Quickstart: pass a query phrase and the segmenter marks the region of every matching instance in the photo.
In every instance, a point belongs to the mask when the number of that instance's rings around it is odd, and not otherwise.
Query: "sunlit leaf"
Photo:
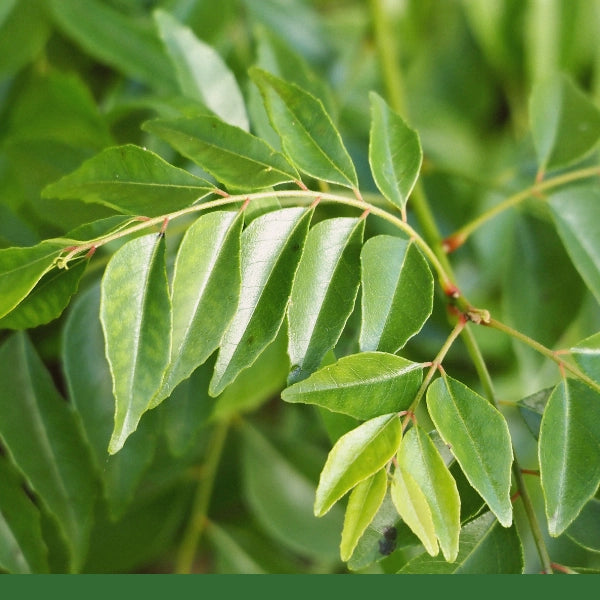
[[[460,382],[447,376],[435,380],[429,387],[427,394],[427,405],[431,418],[444,441],[449,444],[453,453],[472,486],[477,490],[504,527],[509,527],[512,522],[512,505],[510,500],[511,468],[513,457],[510,434],[505,418],[485,399]]]
[[[359,343],[362,351],[375,350],[395,353],[413,336],[419,332],[432,312],[434,287],[433,278],[426,260],[412,241],[385,235],[380,235],[369,239],[365,244],[361,253],[362,291],[362,317]]]
[[[600,482],[600,393],[578,380],[565,379],[555,389],[548,401],[542,420],[539,441],[539,454],[541,483],[544,494],[548,528],[551,535],[558,536],[573,522],[589,499],[594,495]]]
[[[356,485],[381,469],[390,460],[397,450],[401,437],[401,424],[396,414],[387,414],[368,420],[343,436],[338,440],[330,452],[322,471],[316,493],[314,508],[315,515],[320,516],[325,515],[337,501]]]
[[[298,402],[318,405],[335,412],[340,412],[361,419],[369,419],[380,415],[404,410],[409,407],[422,381],[422,364],[409,361],[396,355],[379,352],[365,352],[343,357],[333,364],[324,367],[305,379],[287,388],[282,394],[282,399],[288,402]]]
[[[110,259],[102,279],[100,315],[106,342],[106,355],[110,365],[116,406],[114,427],[109,446],[109,452],[113,454],[120,450],[128,436],[135,431],[142,415],[149,407],[149,403],[158,389],[169,360],[170,349],[171,309],[166,272],[164,235],[149,234],[127,242]]]
[[[289,339],[288,351],[292,367],[290,382],[298,381],[318,368],[327,352],[335,346],[353,309],[359,285],[359,274],[358,263],[364,228],[364,219],[345,218],[341,217],[321,221],[310,230],[293,285],[288,309]]]

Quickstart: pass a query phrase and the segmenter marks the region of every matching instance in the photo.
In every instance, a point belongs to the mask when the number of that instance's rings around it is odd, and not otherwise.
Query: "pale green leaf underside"
[[[551,535],[558,536],[572,523],[588,500],[594,495],[600,482],[600,394],[578,380],[566,379],[559,384],[549,398],[541,423],[539,442],[539,452],[541,483],[544,494],[548,528]]]
[[[410,128],[398,114],[392,111],[384,100],[374,92],[369,94],[371,106],[371,124],[369,150],[369,161],[374,180],[381,193],[395,206],[404,211],[409,196],[417,180],[422,162],[422,151],[418,135],[414,130]]]
[[[435,380],[427,390],[427,405],[431,418],[444,441],[451,446],[452,451],[468,480],[486,502],[503,526],[508,527],[512,524],[512,505],[510,500],[511,468],[513,457],[510,435],[505,419],[489,402],[460,382],[446,376]]]
[[[309,231],[304,250],[293,285],[288,310],[289,336],[288,352],[292,368],[290,382],[298,381],[319,367],[326,353],[335,346],[353,309],[359,285],[359,256],[364,228],[364,219],[339,217],[321,221]]]
[[[214,186],[207,181],[171,165],[154,153],[137,146],[129,144],[124,146],[110,147],[84,162],[79,168],[44,188],[42,195],[46,198],[79,199],[86,202],[99,203],[123,213],[153,217],[182,209],[214,190]]]
[[[250,75],[259,88],[263,96],[266,109],[273,127],[280,136],[283,150],[296,167],[308,175],[323,180],[357,189],[358,181],[354,165],[343,143],[340,135],[323,106],[322,102],[296,85],[287,82],[265,71],[254,67],[250,71]]]
[[[433,276],[426,260],[412,241],[385,235],[371,237],[365,244],[361,252],[362,298],[361,328],[359,342],[362,351],[377,350],[394,353],[403,347],[409,339],[418,333],[431,314],[433,306],[434,286]]]
[[[369,419],[380,415],[407,409],[413,400],[422,380],[422,365],[392,354],[377,352],[365,352],[343,357],[333,364],[324,367],[314,373],[308,378],[289,387],[281,393],[284,401],[313,404],[360,419]]]
[[[397,451],[402,435],[400,421],[395,413],[380,416],[363,423],[356,428],[339,438],[329,454],[320,476],[315,498],[314,509],[315,515],[320,516],[325,515],[337,501],[356,485],[384,467]]]
[[[222,392],[237,376],[244,369],[250,366],[271,341],[275,338],[284,318],[293,280],[301,254],[313,212],[311,208],[288,208],[270,212],[255,219],[242,234],[241,255],[241,283],[239,303],[222,339],[213,377],[210,384],[210,394],[215,396]]]
[[[114,428],[109,445],[109,453],[114,454],[121,448],[129,435],[135,431],[142,415],[149,407],[149,403],[158,389],[168,362],[170,353],[171,307],[166,274],[164,235],[149,234],[125,243],[110,259],[102,279],[100,315],[106,343],[106,353],[112,374],[115,403],[115,417]]]

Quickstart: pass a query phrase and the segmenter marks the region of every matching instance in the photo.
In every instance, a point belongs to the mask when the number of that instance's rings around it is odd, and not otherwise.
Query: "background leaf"
[[[240,299],[235,313],[222,339],[213,377],[210,386],[210,395],[217,395],[238,376],[241,371],[251,365],[270,342],[275,338],[284,318],[294,276],[314,209],[288,208],[271,212],[254,220],[242,234],[241,257],[241,284]]]
[[[110,259],[102,279],[100,315],[106,343],[106,355],[110,364],[115,402],[115,423],[109,446],[109,453],[114,454],[121,449],[128,436],[136,430],[139,421],[159,387],[169,359],[170,350],[171,308],[166,274],[164,235],[148,234],[125,243]]]
[[[413,242],[401,238],[384,235],[380,235],[369,239],[365,244],[361,252],[362,300],[361,326],[359,342],[362,351],[377,350],[394,353],[403,347],[409,339],[418,333],[432,312],[434,288],[433,277],[425,259]],[[380,260],[383,255],[387,260]]]
[[[544,494],[549,533],[553,536],[558,536],[572,523],[588,500],[594,495],[600,482],[600,394],[579,380],[565,379],[555,389],[548,401],[541,424],[539,443],[539,454],[541,483]]]
[[[512,505],[510,500],[511,468],[513,457],[510,434],[504,417],[487,401],[462,383],[446,376],[434,381],[429,387],[427,393],[427,406],[431,417],[440,435],[451,448],[453,453],[472,486],[477,490],[504,527],[509,527],[512,521]]]
[[[284,390],[281,397],[285,402],[299,402],[313,404],[360,419],[369,419],[380,415],[407,409],[413,400],[422,380],[422,365],[391,354],[376,352],[365,352],[344,357],[331,365],[325,366],[306,379],[291,386]]]
[[[309,231],[304,249],[293,284],[288,309],[289,339],[288,352],[292,366],[289,382],[301,380],[319,367],[326,353],[335,346],[353,309],[359,285],[359,274],[358,263],[364,228],[364,219],[340,218],[322,220]]]
[[[566,534],[578,544],[586,548],[595,552],[600,552],[600,500],[596,498],[592,498],[583,508],[577,517],[566,531]]]

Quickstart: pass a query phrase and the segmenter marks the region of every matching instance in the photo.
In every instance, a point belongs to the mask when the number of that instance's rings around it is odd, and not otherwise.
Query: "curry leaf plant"
[[[443,32],[445,53],[422,42],[426,11],[416,2],[400,16],[385,2],[356,3],[347,21],[328,20],[329,2],[292,2],[286,11],[278,1],[209,3],[179,0],[124,3],[26,0],[0,8],[0,112],[0,472],[0,573],[29,573],[171,572],[252,573],[600,573],[598,511],[600,476],[600,166],[600,111],[586,82],[600,80],[594,38],[583,34],[577,53],[540,61],[542,49],[567,46],[572,31],[557,18],[552,33],[523,36],[527,70],[508,49],[509,30],[491,28],[491,16],[515,17],[481,3],[450,3],[439,11],[462,26]],[[593,21],[588,5],[559,3],[569,23]],[[453,60],[469,66],[449,86]],[[353,34],[366,43],[348,45],[348,22],[357,17]],[[540,7],[520,16],[528,24]]]

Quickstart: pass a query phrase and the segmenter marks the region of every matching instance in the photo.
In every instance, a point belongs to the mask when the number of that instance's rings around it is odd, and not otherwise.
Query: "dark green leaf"
[[[387,471],[382,469],[357,485],[350,494],[346,509],[340,549],[341,560],[348,561],[352,555],[359,540],[377,513],[385,497],[387,489]]]
[[[97,484],[90,456],[74,413],[55,388],[51,377],[26,336],[20,333],[9,338],[0,349],[0,379],[3,391],[0,395],[0,435],[3,445],[35,494],[56,520],[69,548],[71,570],[76,573],[81,567],[87,550],[92,522],[93,509],[97,496]]]
[[[114,427],[108,450],[112,454],[120,450],[128,436],[135,431],[142,415],[149,408],[149,404],[160,385],[170,356],[171,307],[166,272],[164,235],[149,234],[127,242],[110,259],[102,279],[100,315],[106,342],[106,355],[110,365],[116,406]]]
[[[417,334],[431,314],[433,305],[434,284],[432,275],[426,260],[413,242],[396,237],[381,235],[369,239],[365,244],[361,253],[362,285],[362,318],[359,345],[362,351],[377,350],[394,353],[404,346],[408,339]]]
[[[531,127],[536,148],[540,170],[548,170],[569,165],[584,156],[594,148],[600,138],[600,112],[591,100],[577,88],[568,76],[560,74],[552,76],[536,84],[533,89],[530,100]]]
[[[431,418],[444,441],[449,444],[453,453],[472,486],[477,490],[504,527],[509,527],[512,522],[512,505],[510,500],[511,468],[513,457],[510,434],[504,417],[488,401],[460,382],[447,376],[435,380],[429,387],[427,394],[427,404]]]
[[[197,164],[226,186],[247,191],[267,188],[281,183],[298,180],[300,176],[283,155],[277,152],[261,139],[212,115],[200,115],[195,117],[170,120],[163,119],[146,122],[143,128],[165,140],[179,152]]]
[[[39,510],[23,488],[23,481],[3,455],[0,459],[0,533],[0,569],[9,573],[47,573],[49,569],[46,554],[47,550],[42,535]]]
[[[392,354],[377,352],[366,352],[340,358],[336,363],[323,367],[308,378],[289,387],[282,392],[282,399],[288,402],[297,402],[313,404],[360,419],[369,419],[379,415],[406,410],[413,400],[422,380],[422,365]]]
[[[314,506],[315,515],[320,516],[326,514],[335,503],[357,484],[366,479],[384,467],[397,451],[401,438],[401,425],[396,413],[379,416],[363,423],[353,430],[342,436],[336,443],[329,454],[320,476],[319,484],[317,488]]]
[[[213,377],[210,386],[210,394],[215,396],[222,392],[239,374],[242,370],[250,366],[277,334],[283,321],[294,277],[314,209],[288,208],[268,213],[254,220],[242,234],[241,258],[241,286],[240,299],[235,313],[222,339]]]
[[[240,291],[240,239],[243,222],[243,214],[230,211],[216,211],[202,216],[188,228],[180,244],[175,263],[172,288],[173,322],[170,361],[160,389],[151,404],[155,405],[168,396],[179,383],[186,378],[215,351],[234,313]]]
[[[422,152],[418,134],[406,124],[398,114],[392,111],[384,100],[374,92],[369,94],[371,106],[371,124],[369,150],[369,161],[374,179],[381,193],[395,206],[399,208],[405,214],[406,203],[419,175],[422,161]]]
[[[524,565],[523,549],[518,534],[514,525],[509,528],[500,527],[493,513],[487,512],[469,523],[461,530],[458,556],[454,563],[447,562],[441,557],[432,557],[424,553],[410,561],[399,573],[408,574],[522,574]]]
[[[538,439],[541,422],[545,407],[554,387],[550,387],[541,390],[522,399],[517,402],[517,406],[528,427],[536,439]]]
[[[544,494],[549,533],[553,536],[558,536],[572,523],[584,506],[596,491],[600,482],[600,394],[579,380],[565,379],[555,389],[548,401],[542,420],[539,441],[539,454],[541,483]]]
[[[154,16],[159,32],[175,70],[180,89],[185,96],[200,101],[225,121],[248,131],[248,121],[243,97],[234,76],[218,53],[210,46],[198,39],[191,29],[183,25],[168,13],[162,10],[156,10]]]
[[[274,128],[280,136],[284,151],[288,157],[300,170],[313,177],[352,188],[358,188],[358,182],[354,165],[342,141],[341,137],[324,108],[322,102],[296,85],[288,83],[263,70],[252,68],[250,74],[262,93],[269,117]]]
[[[290,383],[301,380],[318,368],[327,352],[335,346],[353,309],[359,285],[359,274],[358,263],[364,228],[364,219],[345,218],[341,217],[321,221],[310,230],[293,285],[288,310],[289,336],[288,352],[292,366],[292,372],[289,379]]]
[[[592,498],[583,508],[575,520],[566,531],[566,534],[578,544],[594,552],[600,552],[600,499]]]
[[[83,163],[78,169],[46,187],[43,191],[43,196],[47,198],[54,197],[64,199],[74,198],[89,202],[102,204],[122,213],[140,215],[151,217],[165,214],[187,207],[215,189],[210,183],[168,163],[154,153],[134,145],[110,147]]]

